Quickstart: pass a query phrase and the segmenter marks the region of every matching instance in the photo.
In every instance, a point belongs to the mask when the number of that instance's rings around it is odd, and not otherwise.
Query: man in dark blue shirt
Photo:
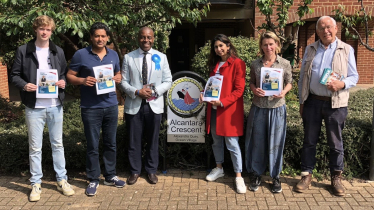
[[[102,130],[104,149],[103,153],[105,185],[113,185],[117,187],[124,187],[125,183],[116,176],[116,134],[118,119],[118,103],[115,91],[98,95],[96,91],[97,80],[95,78],[93,67],[112,64],[112,68],[114,76],[112,79],[117,83],[121,82],[121,77],[118,56],[116,52],[107,48],[106,46],[110,33],[109,29],[104,23],[96,23],[91,26],[90,33],[91,44],[93,45],[77,51],[74,55],[70,64],[67,76],[68,81],[74,85],[80,85],[81,95],[81,113],[85,134],[87,141],[87,148],[86,169],[87,177],[90,182],[86,190],[87,195],[92,196],[96,194],[96,190],[99,185],[99,177],[101,173],[99,158],[99,151],[100,127]]]

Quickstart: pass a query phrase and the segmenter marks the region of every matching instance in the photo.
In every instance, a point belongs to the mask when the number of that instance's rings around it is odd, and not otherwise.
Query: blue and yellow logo
[[[167,95],[167,101],[170,108],[174,113],[182,117],[189,117],[194,115],[200,111],[203,107],[203,103],[199,103],[200,94],[203,89],[202,84],[192,78],[187,77],[183,77],[174,81]]]

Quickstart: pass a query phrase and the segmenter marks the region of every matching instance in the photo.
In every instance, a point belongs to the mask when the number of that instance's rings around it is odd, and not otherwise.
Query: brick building
[[[3,66],[0,61],[0,96],[4,98],[9,98],[9,92],[8,79],[8,75],[6,66]]]
[[[313,2],[309,7],[315,9],[313,13],[307,15],[303,18],[307,23],[299,29],[298,44],[298,55],[301,59],[305,51],[306,46],[318,40],[318,37],[315,32],[317,18],[325,15],[334,17],[335,13],[333,10],[338,9],[340,4],[345,6],[346,10],[346,15],[353,15],[356,11],[360,10],[360,2],[349,0],[313,0]],[[366,49],[364,46],[360,45],[358,40],[348,39],[345,37],[341,30],[341,23],[337,23],[338,27],[338,32],[337,37],[343,41],[349,44],[354,48],[357,65],[357,69],[360,77],[358,84],[374,84],[374,69],[371,60],[374,53]],[[297,7],[300,1],[295,0],[294,3],[289,12],[290,16],[289,21],[290,25],[294,22],[298,20],[298,16],[296,15]],[[366,9],[369,14],[374,14],[374,0],[363,0],[363,3]],[[255,22],[256,26],[263,23],[264,18],[256,7],[255,9]],[[374,47],[374,37],[369,39],[369,45]],[[364,32],[363,28],[359,28],[359,31],[364,38]],[[374,21],[369,22],[372,30]]]
[[[170,48],[168,52],[170,65],[173,72],[190,69],[190,64],[191,60],[200,47],[204,46],[207,40],[212,39],[216,33],[223,33],[229,36],[236,36],[241,35],[249,37],[258,37],[253,28],[256,28],[264,23],[265,16],[261,14],[256,6],[256,0],[211,0],[211,7],[207,17],[195,26],[188,24],[184,24],[173,29],[170,38]],[[360,5],[357,1],[347,0],[313,0],[312,4],[308,6],[314,10],[314,13],[307,15],[302,19],[306,21],[305,25],[299,28],[297,46],[297,55],[301,60],[306,46],[318,40],[315,30],[317,18],[326,15],[334,17],[335,13],[333,9],[337,9],[339,4],[346,6],[347,15],[354,14],[355,10],[360,10]],[[358,40],[347,39],[341,31],[341,23],[337,23],[339,29],[337,37],[351,45],[355,51],[358,72],[360,76],[359,84],[374,84],[374,69],[370,61],[371,58],[374,53],[359,45]],[[289,12],[289,24],[284,32],[289,33],[295,33],[296,28],[292,27],[292,23],[298,20],[296,13],[300,0],[295,0]],[[368,13],[374,14],[374,0],[364,0],[363,2],[367,9]],[[370,38],[369,45],[374,47],[374,38]],[[276,22],[276,16],[273,16],[273,22]],[[358,32],[362,33],[364,29],[360,28]],[[374,26],[374,20],[369,25]],[[274,15],[276,12],[274,7],[274,9]]]

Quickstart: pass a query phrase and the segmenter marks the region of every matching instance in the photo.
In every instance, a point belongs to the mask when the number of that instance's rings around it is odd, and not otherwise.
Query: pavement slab
[[[206,171],[186,171],[174,169],[165,174],[159,174],[159,182],[155,185],[149,184],[145,174],[141,176],[135,185],[127,185],[123,188],[116,188],[112,186],[105,186],[102,179],[96,196],[88,197],[85,193],[87,182],[83,176],[74,177],[68,181],[75,190],[76,194],[69,197],[63,195],[56,188],[56,182],[51,178],[43,178],[41,199],[37,202],[29,202],[28,198],[31,188],[27,177],[21,176],[0,176],[0,209],[75,209],[79,210],[90,209],[214,209],[315,209],[321,210],[326,209],[332,210],[339,209],[374,209],[374,187],[372,182],[363,182],[362,180],[342,181],[347,193],[344,197],[333,196],[328,179],[320,182],[314,179],[311,187],[303,193],[293,192],[293,187],[301,177],[281,177],[283,192],[275,194],[271,193],[271,177],[263,176],[263,181],[258,191],[254,192],[247,190],[246,194],[236,194],[233,176],[227,175],[213,182],[205,181]],[[118,178],[125,180],[129,174],[119,173]],[[247,187],[249,181],[246,176],[245,180]]]

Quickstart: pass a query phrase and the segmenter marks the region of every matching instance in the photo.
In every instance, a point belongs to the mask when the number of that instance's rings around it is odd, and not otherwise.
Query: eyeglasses
[[[333,28],[334,28],[334,26],[328,25],[328,26],[316,29],[319,31],[325,31],[325,29],[329,30]]]

